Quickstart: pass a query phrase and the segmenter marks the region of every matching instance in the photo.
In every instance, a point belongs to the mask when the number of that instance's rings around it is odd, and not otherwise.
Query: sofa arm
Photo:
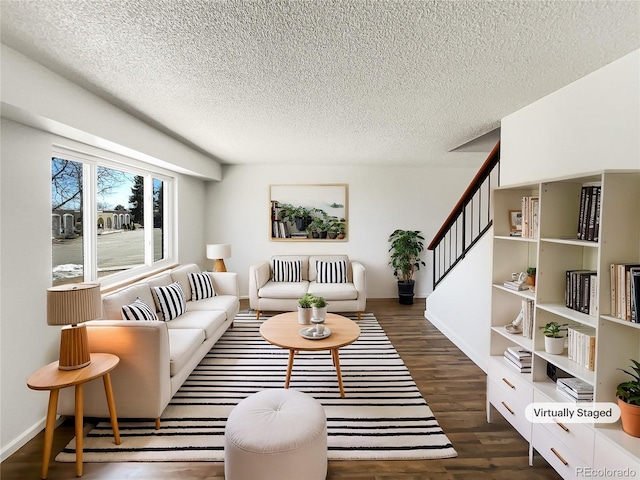
[[[219,295],[230,295],[239,297],[238,277],[236,272],[208,272],[212,279],[215,292]]]
[[[271,268],[269,262],[263,262],[250,266],[249,275],[249,292],[250,308],[257,310],[259,310],[259,303],[258,290],[264,286],[269,280],[271,276]]]
[[[169,341],[166,322],[155,321],[99,320],[86,322],[88,333],[90,351],[116,354],[120,359],[120,364],[110,373],[114,394],[117,416],[124,418],[158,418],[171,399]],[[102,379],[96,379],[84,385],[84,414],[88,417],[109,418],[109,413]],[[74,415],[74,389],[66,388],[60,391],[58,413],[62,415]]]
[[[358,293],[358,298],[366,298],[366,272],[365,268],[363,264],[357,261],[352,261],[351,263],[353,279],[354,286]]]

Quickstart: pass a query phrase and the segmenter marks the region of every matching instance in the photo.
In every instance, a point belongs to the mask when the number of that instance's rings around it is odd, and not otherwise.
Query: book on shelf
[[[566,398],[575,402],[588,402],[593,401],[593,393],[577,393],[569,389],[558,383],[556,387],[556,391]]]
[[[517,371],[521,373],[527,373],[531,372],[531,365],[529,364],[522,364],[522,363],[515,360],[511,357],[507,355],[506,350],[504,355],[505,361],[505,363]]]
[[[565,378],[558,378],[556,384],[556,389],[559,390],[561,389],[565,391],[570,393],[576,397],[588,397],[589,395],[593,396],[594,389],[592,385],[578,378],[572,377]]]
[[[512,290],[521,291],[527,290],[529,286],[525,283],[516,281],[508,280],[506,282],[505,280],[503,285],[504,287]]]
[[[598,316],[597,295],[597,272],[590,270],[567,270],[566,274],[565,301],[566,307],[593,316]]]
[[[515,364],[520,367],[531,367],[532,362],[532,358],[531,356],[525,357],[520,358],[516,356],[508,350],[505,350],[504,354],[505,358],[506,358],[511,361]]]
[[[533,328],[532,330],[534,311],[534,302],[531,300],[523,299],[521,303],[521,309],[523,313],[522,326],[523,333],[523,337],[531,339],[533,336]]]
[[[516,358],[519,359],[524,359],[529,358],[530,360],[532,356],[532,352],[523,347],[519,346],[511,346],[507,348],[507,351]]]
[[[636,267],[630,269],[630,288],[631,296],[630,307],[631,321],[635,323],[640,323],[640,268]]]
[[[640,263],[620,263],[610,265],[611,297],[611,316],[631,322],[638,323],[638,315],[636,315],[639,307],[636,300],[637,296],[637,289],[632,290],[633,277],[640,272]]]
[[[538,219],[539,215],[539,197],[535,196],[526,196],[521,199],[522,221],[522,232],[521,236],[524,238],[530,238],[534,239],[538,237],[538,233],[539,223]]]
[[[577,239],[591,241],[598,241],[601,195],[601,185],[596,185],[586,184],[582,186],[580,198],[580,204],[578,220]]]
[[[594,328],[584,326],[572,326],[567,329],[568,358],[589,370],[593,371],[595,367],[596,343],[596,337]]]

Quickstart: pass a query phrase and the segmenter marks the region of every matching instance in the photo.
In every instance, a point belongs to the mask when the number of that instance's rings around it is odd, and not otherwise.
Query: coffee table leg
[[[48,469],[51,453],[55,423],[58,399],[59,395],[59,389],[52,389],[50,392],[45,430],[43,461],[41,479],[47,479]]]
[[[345,398],[345,394],[344,389],[339,360],[339,349],[332,349],[331,352],[333,360],[337,375],[341,398]]]
[[[290,348],[289,352],[287,369],[286,376],[285,384],[284,388],[287,389],[289,388],[290,379],[294,360],[295,355],[296,351]]]

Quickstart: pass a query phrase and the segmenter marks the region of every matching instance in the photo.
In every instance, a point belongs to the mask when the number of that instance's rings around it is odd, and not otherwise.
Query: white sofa
[[[324,297],[328,304],[326,309],[330,312],[358,312],[358,320],[366,307],[366,282],[365,267],[358,261],[349,260],[348,255],[276,255],[271,260],[252,265],[249,272],[249,292],[250,308],[255,310],[258,319],[261,311],[295,311],[298,305],[297,301],[306,293]],[[322,283],[318,282],[317,262],[337,262],[346,260],[347,269],[346,274],[346,283]],[[301,280],[293,282],[283,281],[274,281],[274,272],[273,267],[276,260],[286,262],[301,261]]]
[[[90,352],[112,353],[120,357],[120,363],[111,373],[117,416],[121,418],[154,418],[159,429],[159,418],[171,399],[189,375],[215,343],[230,326],[239,310],[239,299],[237,274],[230,272],[210,273],[216,296],[193,301],[188,273],[201,273],[196,264],[187,264],[142,281],[103,295],[103,319],[87,322]],[[169,285],[174,282],[179,282],[185,295],[187,312],[169,321],[135,321],[123,319],[122,306],[131,304],[138,298],[159,311],[157,301],[152,292],[152,287]],[[109,417],[102,379],[97,379],[84,386],[84,414],[88,417]],[[74,415],[74,389],[61,389],[57,413],[64,415]]]

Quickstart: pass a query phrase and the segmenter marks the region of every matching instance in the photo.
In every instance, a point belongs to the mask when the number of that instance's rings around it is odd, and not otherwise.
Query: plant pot
[[[528,275],[527,277],[527,281],[526,283],[531,286],[535,286],[536,282],[536,275]]]
[[[337,237],[337,233],[335,232],[328,232],[328,238],[333,239],[335,239]]]
[[[621,413],[621,419],[623,431],[629,435],[636,437],[640,437],[640,406],[629,404],[618,398],[617,400]]]
[[[312,306],[313,313],[312,311],[312,316],[314,320],[319,320],[324,321],[326,318],[327,311],[327,307],[318,307],[314,306],[313,308]]]
[[[399,303],[405,305],[409,305],[413,304],[414,288],[415,283],[413,280],[409,282],[398,281],[398,291]]]
[[[309,325],[311,322],[312,315],[314,310],[310,307],[302,307],[298,306],[298,323],[304,325]]]
[[[545,350],[547,353],[554,354],[558,355],[563,353],[564,349],[565,341],[565,337],[549,337],[545,336]]]
[[[326,238],[327,236],[327,231],[320,231],[319,234],[319,238]]]

